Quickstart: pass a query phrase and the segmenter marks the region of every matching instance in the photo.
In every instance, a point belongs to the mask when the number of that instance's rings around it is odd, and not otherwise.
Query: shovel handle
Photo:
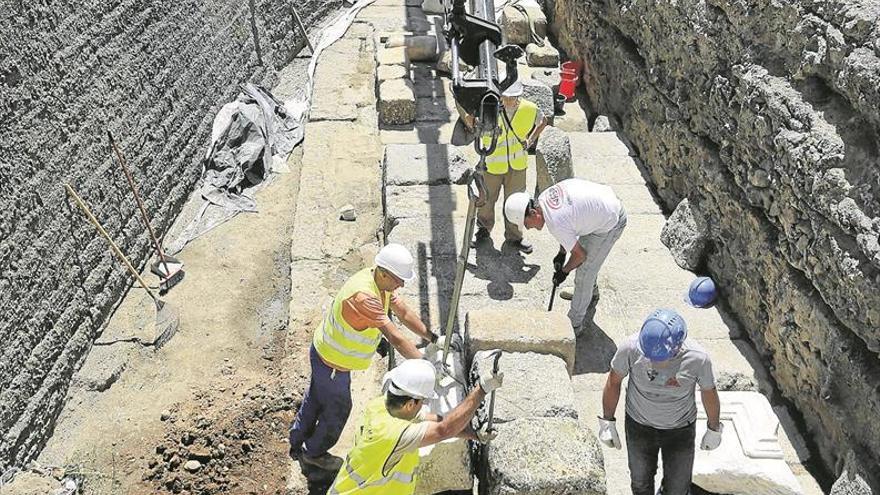
[[[554,283],[552,286],[551,294],[548,309],[548,311],[552,311],[554,302],[557,285]]]
[[[110,245],[113,251],[117,256],[125,265],[129,271],[136,279],[157,305],[159,305],[159,300],[153,293],[137,271],[99,222],[85,203],[77,194],[69,184],[63,184],[67,191],[73,198],[79,207],[88,218],[90,222],[94,226]]]

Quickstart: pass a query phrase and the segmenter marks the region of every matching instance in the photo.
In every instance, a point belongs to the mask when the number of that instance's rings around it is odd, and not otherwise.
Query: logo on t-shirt
[[[678,381],[676,376],[672,376],[666,381],[665,386],[670,387],[680,387],[681,385]]]
[[[547,194],[546,201],[547,206],[551,209],[558,209],[561,207],[564,196],[564,192],[561,186],[557,184],[549,188],[546,193]]]

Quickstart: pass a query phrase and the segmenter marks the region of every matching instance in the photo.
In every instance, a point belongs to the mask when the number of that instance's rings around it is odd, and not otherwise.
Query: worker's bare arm
[[[616,410],[620,397],[622,381],[624,377],[620,374],[611,369],[608,375],[603,391],[602,401],[603,407],[603,418],[609,420],[615,417]]]
[[[480,386],[476,386],[462,403],[461,403],[439,422],[433,423],[429,423],[427,430],[420,446],[428,446],[456,436],[461,434],[469,424],[476,410],[479,406],[486,395]]]
[[[566,263],[563,268],[566,273],[570,273],[582,264],[586,258],[586,252],[579,241],[574,246],[571,251],[571,255]]]
[[[391,306],[391,310],[403,324],[408,329],[426,341],[431,342],[436,341],[436,336],[431,332],[429,332],[426,326],[421,320],[419,314],[414,311],[407,305],[403,299],[398,296],[394,298]]]
[[[395,324],[389,321],[387,324],[380,328],[381,332],[391,345],[401,353],[406,359],[419,359],[423,357],[421,353],[412,342],[405,338]]]
[[[701,399],[707,414],[708,423],[708,427],[713,430],[718,431],[720,428],[720,401],[717,389],[713,388],[711,389],[701,390]]]

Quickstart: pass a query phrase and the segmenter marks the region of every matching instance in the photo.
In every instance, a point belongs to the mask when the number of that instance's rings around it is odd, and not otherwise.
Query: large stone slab
[[[534,26],[534,29],[537,35],[542,38],[547,35],[547,19],[540,7],[535,1],[521,1],[517,3],[525,8],[527,15],[525,15],[518,10],[510,6],[504,8],[501,16],[500,23],[503,32],[506,38],[506,42],[511,44],[526,45],[532,41],[531,34],[530,19]]]
[[[573,370],[575,354],[575,337],[569,321],[562,313],[542,311],[538,309],[525,310],[484,308],[467,312],[465,340],[469,349],[468,353],[471,358],[480,350],[500,349],[506,352],[531,352],[554,355],[564,360],[570,374]]]
[[[403,79],[390,79],[382,82],[379,87],[378,113],[380,122],[384,124],[404,124],[409,123],[415,120],[416,112],[416,102],[413,85],[409,80]]]
[[[558,67],[560,55],[558,51],[548,40],[544,39],[542,47],[535,43],[529,43],[526,48],[526,59],[529,66],[536,67]]]
[[[392,144],[385,147],[384,167],[385,181],[385,186],[461,184],[466,171],[472,167],[472,158],[461,148],[444,144]]]
[[[498,425],[498,437],[482,449],[481,455],[483,462],[480,483],[484,495],[605,495],[606,489],[603,456],[594,433],[572,418],[529,418]]]
[[[709,492],[735,495],[799,495],[803,491],[784,458],[784,454],[778,442],[779,421],[766,398],[758,392],[733,392],[718,392],[721,400],[721,419],[725,426],[720,447],[712,451],[697,450],[693,474],[693,482]],[[702,403],[698,401],[698,416],[696,441],[698,445],[706,429],[706,415]]]
[[[570,144],[568,136],[565,132],[554,127],[546,127],[539,137],[536,149],[537,194],[541,192],[559,181],[573,177],[572,157]]]
[[[494,411],[494,422],[500,424],[523,418],[536,417],[566,417],[574,419],[579,418],[574,406],[573,387],[564,361],[557,356],[534,353],[507,352],[502,354],[499,360],[499,370],[504,373],[504,386],[496,392]],[[471,382],[477,383],[480,371],[484,369],[491,369],[494,361],[490,351],[479,351],[475,355],[471,369]],[[479,410],[477,416],[481,424],[488,418],[488,399]]]
[[[706,222],[696,209],[691,206],[689,201],[686,197],[678,205],[666,223],[661,234],[661,242],[668,247],[676,262],[681,268],[694,271],[701,266],[706,249],[709,230]]]
[[[579,132],[570,134],[572,153],[574,157],[584,158],[596,161],[604,157],[615,156],[634,156],[633,152],[625,143],[617,132],[609,132],[595,133]]]

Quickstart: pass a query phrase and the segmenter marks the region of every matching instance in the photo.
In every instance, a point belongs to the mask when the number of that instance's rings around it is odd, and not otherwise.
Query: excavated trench
[[[586,98],[593,113],[607,115],[634,148],[644,175],[664,210],[672,213],[686,198],[694,215],[706,221],[705,249],[693,270],[711,275],[721,286],[724,313],[736,321],[764,360],[779,398],[796,408],[812,449],[819,455],[811,469],[824,485],[845,470],[861,474],[876,490],[880,484],[880,426],[875,419],[880,408],[880,259],[880,155],[880,22],[880,6],[875,2],[741,2],[691,1],[656,4],[651,2],[548,0],[545,6],[555,38],[572,58],[583,60]]]

